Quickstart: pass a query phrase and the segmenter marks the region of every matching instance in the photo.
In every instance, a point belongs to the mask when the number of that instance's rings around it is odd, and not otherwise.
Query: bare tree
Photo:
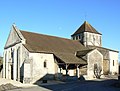
[[[96,64],[94,64],[94,74],[96,78],[100,79],[102,68],[100,65]]]

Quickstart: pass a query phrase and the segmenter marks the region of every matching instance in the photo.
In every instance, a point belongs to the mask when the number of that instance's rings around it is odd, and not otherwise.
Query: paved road
[[[11,90],[12,91],[120,91],[120,88],[113,87],[112,84],[116,83],[116,80],[108,79],[110,80],[95,81],[84,81],[70,82],[59,84],[47,85],[43,84],[45,85],[40,84],[37,86],[26,88]]]

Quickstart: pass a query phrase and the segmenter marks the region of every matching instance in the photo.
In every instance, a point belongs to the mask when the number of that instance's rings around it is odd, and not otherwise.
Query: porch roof
[[[86,60],[85,60],[81,58],[76,57],[74,54],[66,53],[54,53],[56,57],[57,57],[61,60],[67,64],[87,64]]]

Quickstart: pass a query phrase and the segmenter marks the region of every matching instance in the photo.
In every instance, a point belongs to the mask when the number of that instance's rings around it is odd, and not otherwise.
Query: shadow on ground
[[[120,82],[117,81],[119,80],[112,79],[102,80],[104,79],[101,79],[97,80],[88,80],[90,81],[85,80],[81,80],[71,81],[66,81],[65,83],[65,81],[62,83],[51,84],[45,83],[41,83],[37,82],[36,86],[37,85],[41,87],[43,87],[50,90],[55,91],[120,91],[120,86],[117,84],[120,84]]]

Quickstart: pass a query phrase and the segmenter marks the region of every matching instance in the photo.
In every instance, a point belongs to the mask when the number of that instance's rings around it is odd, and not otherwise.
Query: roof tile
[[[85,32],[95,33],[98,34],[103,35],[97,31],[96,30],[95,28],[90,25],[86,20],[77,30],[73,35],[70,36],[72,36]]]
[[[21,31],[22,34],[26,40],[26,44],[24,46],[31,52],[39,52],[52,53],[57,56],[61,58],[65,63],[75,63],[79,64],[78,63],[84,64],[87,62],[83,62],[85,61],[81,59],[76,57],[75,54],[77,51],[86,50],[87,48],[82,45],[79,41],[72,40],[64,38],[57,37],[53,36],[46,35],[34,33],[25,31]]]

